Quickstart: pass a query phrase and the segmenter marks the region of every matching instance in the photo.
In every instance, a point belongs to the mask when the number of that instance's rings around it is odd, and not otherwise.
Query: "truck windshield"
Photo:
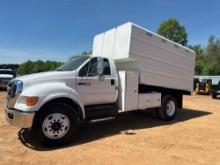
[[[7,70],[0,70],[0,74],[6,74],[13,75],[13,71]]]
[[[88,56],[76,56],[72,58],[68,61],[62,65],[58,68],[57,69],[56,71],[72,71],[76,69],[90,57]]]

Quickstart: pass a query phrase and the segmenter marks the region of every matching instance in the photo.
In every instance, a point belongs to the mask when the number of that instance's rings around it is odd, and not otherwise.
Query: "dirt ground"
[[[5,92],[0,92],[0,164],[89,164],[151,164],[206,164],[220,164],[220,100],[214,100],[209,96],[190,96],[184,97],[184,110],[178,113],[176,120],[168,123],[160,121],[154,117],[153,113],[139,114],[129,113],[121,115],[117,119],[101,122],[89,123],[83,124],[80,132],[77,141],[65,146],[58,148],[45,148],[32,139],[27,130],[14,127],[7,124],[4,119]]]

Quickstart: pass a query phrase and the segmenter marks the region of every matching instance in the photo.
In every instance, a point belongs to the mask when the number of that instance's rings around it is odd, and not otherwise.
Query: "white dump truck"
[[[190,95],[193,88],[193,80],[195,57],[195,52],[130,22],[95,36],[93,44],[93,52],[91,56],[75,56],[69,60],[55,71],[40,73],[19,77],[11,81],[8,87],[7,103],[5,112],[7,121],[12,125],[24,128],[31,128],[40,142],[47,145],[57,145],[66,143],[76,135],[81,121],[117,116],[117,114],[129,111],[144,110],[151,108],[155,108],[160,118],[167,121],[172,120],[175,116],[178,109],[182,108],[182,98],[184,94]]]

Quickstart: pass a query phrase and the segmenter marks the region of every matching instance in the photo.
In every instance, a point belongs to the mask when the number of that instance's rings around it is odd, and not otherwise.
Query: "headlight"
[[[7,107],[10,108],[14,108],[15,104],[21,93],[23,89],[23,83],[22,81],[13,79],[13,80],[10,81],[7,88],[7,94],[8,92],[7,99]]]
[[[12,94],[15,95],[20,94],[22,92],[23,88],[23,82],[20,80],[16,80],[14,79],[10,81],[9,85],[11,89],[10,92],[14,93]]]
[[[19,80],[18,79],[15,83],[16,87],[16,92],[17,94],[22,92],[23,88],[23,82]]]

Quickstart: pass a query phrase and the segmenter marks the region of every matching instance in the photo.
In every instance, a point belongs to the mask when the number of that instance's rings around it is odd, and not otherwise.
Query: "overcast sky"
[[[126,22],[130,21],[140,25],[152,31],[156,31],[161,22],[169,18],[175,18],[179,20],[181,24],[185,26],[187,31],[190,44],[199,44],[206,45],[207,39],[212,34],[220,38],[220,1],[216,0],[128,0],[43,0],[0,0],[0,63],[20,63],[29,60],[58,60],[65,61],[71,56],[82,51],[92,49],[92,42],[94,35]]]

